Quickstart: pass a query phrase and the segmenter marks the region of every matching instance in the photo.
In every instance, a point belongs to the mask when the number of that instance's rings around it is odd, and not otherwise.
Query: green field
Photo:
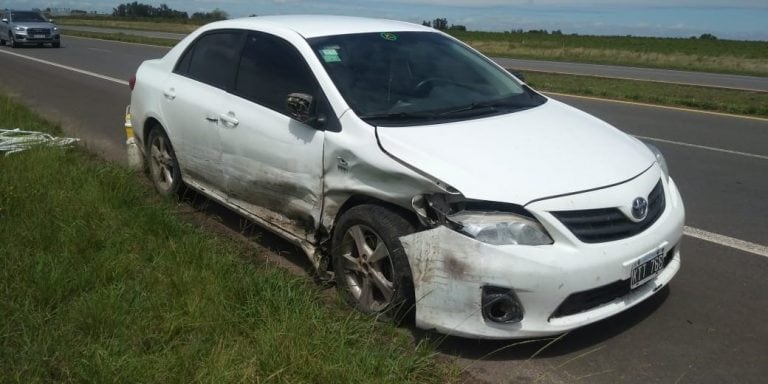
[[[505,57],[634,66],[670,69],[768,76],[768,42],[669,38],[632,37],[616,36],[580,36],[525,33],[458,32],[451,33],[487,55]]]
[[[410,333],[350,311],[333,295],[324,295],[312,282],[265,263],[260,254],[267,251],[250,242],[212,233],[205,226],[181,219],[176,201],[160,199],[136,174],[124,168],[104,162],[79,149],[39,148],[0,158],[0,383],[87,382],[187,383],[191,382],[380,383],[442,383],[459,381],[457,368],[437,361],[431,348],[421,342],[416,346]],[[58,133],[58,129],[7,97],[0,96],[0,127],[14,127]]]
[[[86,18],[78,17],[58,17],[55,22],[62,26],[73,25],[106,28],[156,31],[176,33],[189,33],[193,31],[201,25],[190,20],[186,23],[183,23],[178,20],[152,19],[142,19],[138,20],[109,18],[103,17],[90,17]]]

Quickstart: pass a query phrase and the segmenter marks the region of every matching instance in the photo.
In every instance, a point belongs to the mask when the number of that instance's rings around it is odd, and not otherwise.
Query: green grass
[[[144,30],[178,33],[190,33],[206,22],[191,20],[186,21],[175,19],[157,19],[141,18],[135,19],[98,16],[99,17],[60,17],[56,18],[56,23],[63,26],[70,25],[123,29]]]
[[[406,382],[429,383],[458,381],[455,368],[437,362],[428,346],[415,345],[407,331],[389,326],[342,308],[337,300],[324,299],[314,284],[260,262],[257,247],[215,236],[204,228],[180,219],[174,202],[158,198],[133,171],[101,161],[79,149],[39,148],[0,158],[0,382],[160,382],[266,382],[319,383]],[[58,129],[7,97],[0,96],[0,127],[17,127],[58,133]]]
[[[487,55],[504,57],[634,66],[655,68],[768,76],[768,43],[760,41],[710,40],[675,38],[663,38],[620,36],[577,36],[530,33],[461,32],[457,31],[452,34]]]
[[[83,31],[67,30],[65,26],[62,30],[63,34],[71,36],[97,39],[118,41],[122,42],[142,44],[171,47],[177,44],[179,41],[177,40],[149,37],[135,35],[122,33],[107,33]]]
[[[524,74],[528,83],[537,90],[612,99],[697,109],[718,112],[763,117],[768,117],[768,93],[673,84],[655,82],[601,78],[597,77],[553,74],[526,71]]]

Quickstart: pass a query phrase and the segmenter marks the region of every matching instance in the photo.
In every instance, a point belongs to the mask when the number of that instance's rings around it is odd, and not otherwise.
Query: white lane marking
[[[764,160],[768,160],[768,156],[737,151],[718,148],[688,143],[669,140],[650,137],[640,136],[634,136],[639,139],[664,143],[688,147],[712,151],[754,158]]]
[[[15,56],[33,61],[44,64],[50,65],[59,68],[90,76],[101,79],[113,82],[119,84],[127,86],[128,82],[127,81],[96,73],[72,67],[45,60],[40,59],[33,57],[20,54],[6,50],[0,50],[0,53]]]
[[[547,95],[560,96],[605,102],[639,106],[652,108],[663,109],[686,112],[712,115],[733,118],[744,119],[768,122],[768,118],[759,117],[718,112],[685,108],[668,106],[653,104],[620,100],[578,95],[554,92],[539,91]]]
[[[111,50],[98,48],[96,48],[90,47],[86,49],[99,52],[109,53],[113,52]]]
[[[682,231],[685,235],[724,246],[765,257],[768,257],[768,246],[758,244],[714,233],[691,227],[685,226]]]

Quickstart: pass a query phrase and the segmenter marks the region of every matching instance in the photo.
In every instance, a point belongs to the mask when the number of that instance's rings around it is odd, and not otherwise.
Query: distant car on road
[[[653,296],[678,272],[685,207],[660,151],[592,116],[543,95],[463,43],[432,28],[397,21],[331,16],[267,16],[211,23],[190,34],[162,58],[143,62],[132,81],[131,122],[157,192],[172,196],[185,184],[272,230],[301,247],[322,276],[335,278],[340,293],[352,306],[364,312],[397,319],[413,316],[418,327],[463,336],[496,339],[535,337],[560,333],[615,315]]]
[[[0,45],[5,45],[7,41],[14,48],[24,45],[30,45],[34,44],[40,46],[48,44],[55,48],[59,48],[61,43],[60,33],[58,27],[50,21],[45,18],[40,12],[34,11],[4,10],[2,13],[2,20],[0,23]]]

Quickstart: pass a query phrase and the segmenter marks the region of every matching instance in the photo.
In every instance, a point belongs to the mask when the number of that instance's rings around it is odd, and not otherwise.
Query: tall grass
[[[434,361],[429,348],[414,344],[408,333],[341,308],[322,299],[316,287],[307,281],[259,262],[258,249],[211,235],[206,229],[180,220],[174,202],[159,199],[129,170],[102,162],[78,149],[40,148],[0,158],[0,382],[217,382],[359,383],[364,382],[443,382],[455,380],[455,371]],[[0,96],[0,127],[16,127],[57,132],[55,128],[6,97]]]

